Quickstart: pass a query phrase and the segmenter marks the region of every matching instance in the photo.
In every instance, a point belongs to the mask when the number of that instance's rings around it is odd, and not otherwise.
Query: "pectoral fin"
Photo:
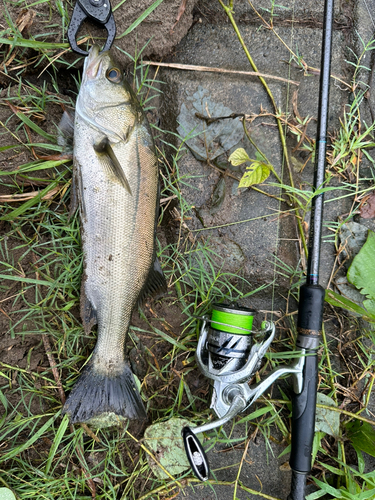
[[[107,137],[105,137],[93,145],[95,152],[102,156],[105,165],[108,169],[111,174],[119,181],[130,194],[132,194],[130,186],[122,167],[117,158],[113,150]]]

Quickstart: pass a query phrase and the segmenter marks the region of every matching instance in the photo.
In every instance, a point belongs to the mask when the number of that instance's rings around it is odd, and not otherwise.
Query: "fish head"
[[[82,80],[76,106],[76,113],[95,128],[109,137],[112,141],[117,142],[127,136],[127,131],[143,118],[142,110],[134,92],[125,77],[123,72],[114,61],[108,51],[100,52],[99,45],[93,45],[84,64]]]

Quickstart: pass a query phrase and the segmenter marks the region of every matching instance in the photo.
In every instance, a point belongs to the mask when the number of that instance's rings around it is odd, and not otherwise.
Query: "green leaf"
[[[360,290],[362,294],[366,295],[368,299],[375,299],[375,233],[369,230],[366,242],[363,246],[358,254],[354,258],[347,275],[349,282],[356,286]]]
[[[282,456],[287,454],[291,452],[291,444],[287,446],[278,456],[278,458],[281,458]]]
[[[21,276],[17,276],[2,274],[0,274],[0,279],[3,280],[7,280],[18,281],[24,283],[34,284],[49,287],[55,282],[51,281],[52,282],[28,278]]]
[[[264,415],[264,414],[274,410],[272,406],[268,405],[264,407],[259,409],[244,417],[238,421],[239,424],[242,423],[252,420],[261,416]]]
[[[365,462],[362,451],[357,447],[353,445],[353,443],[352,442],[353,447],[355,450],[357,455],[358,465],[358,469],[361,474],[363,474],[365,469]]]
[[[54,168],[66,163],[71,160],[65,159],[60,160],[49,160],[40,162],[39,160],[37,161],[30,162],[20,166],[16,170],[10,171],[0,171],[0,176],[5,176],[27,172],[32,172],[36,171],[49,169]]]
[[[375,322],[375,303],[373,309],[370,307],[368,311],[356,303],[342,296],[331,290],[326,290],[325,301],[334,306],[343,308],[353,313],[359,314],[366,320],[370,322]],[[370,302],[371,301],[366,301],[363,303],[367,306],[369,305],[364,303]],[[372,303],[369,304],[372,306]]]
[[[322,497],[326,495],[326,492],[323,490],[319,490],[307,496],[306,495],[306,500],[317,500],[317,499]]]
[[[262,183],[269,177],[271,169],[269,165],[265,163],[257,161],[254,161],[247,169],[240,181],[238,188],[245,187],[249,187],[253,185]]]
[[[321,441],[324,437],[327,434],[324,432],[315,432],[314,436],[312,454],[312,464],[314,464],[316,457],[316,456],[318,452],[321,447]]]
[[[49,140],[53,142],[56,142],[56,137],[46,132],[32,121],[32,120],[23,113],[19,111],[16,111],[15,113],[17,117],[21,119],[21,121],[27,125],[38,134],[45,138],[45,139]]]
[[[238,148],[230,155],[228,159],[230,163],[234,166],[237,166],[242,164],[246,162],[251,162],[251,160],[244,148]]]
[[[347,432],[347,436],[351,441],[355,448],[375,457],[375,431],[371,425],[366,422],[361,422],[357,421],[353,423],[352,422],[346,425]]]
[[[53,416],[36,432],[27,441],[20,445],[12,449],[7,453],[1,456],[0,463],[3,463],[12,458],[18,455],[28,448],[32,446],[34,442],[41,438],[46,431],[51,427],[54,421],[60,413],[60,412]]]
[[[340,424],[340,413],[324,408],[317,407],[316,413],[315,428],[315,432],[324,432],[332,436],[337,438],[339,436]],[[332,398],[329,397],[324,394],[318,392],[317,397],[317,403],[322,405],[335,407],[336,405]]]
[[[32,48],[36,50],[40,50],[44,49],[49,50],[65,49],[70,47],[69,43],[54,43],[38,41],[29,39],[25,39],[21,37],[14,37],[6,38],[0,37],[0,44],[5,44],[17,47],[25,47]]]
[[[11,490],[7,488],[3,487],[1,487],[0,490],[0,500],[16,500],[16,498]]]
[[[334,498],[338,499],[339,498],[344,498],[341,491],[315,478],[313,478],[315,483],[324,491],[329,494]]]
[[[365,300],[364,299],[363,304],[370,315],[375,317],[375,299],[368,299],[370,300]]]

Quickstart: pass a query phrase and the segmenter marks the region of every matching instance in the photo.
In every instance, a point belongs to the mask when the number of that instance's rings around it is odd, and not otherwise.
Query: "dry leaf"
[[[361,217],[367,219],[374,218],[375,216],[375,192],[374,192],[368,196],[363,202],[360,207],[360,213]]]
[[[32,25],[35,15],[36,17],[36,12],[30,9],[22,9],[16,21],[17,28],[18,28],[21,33],[25,30],[27,30]]]

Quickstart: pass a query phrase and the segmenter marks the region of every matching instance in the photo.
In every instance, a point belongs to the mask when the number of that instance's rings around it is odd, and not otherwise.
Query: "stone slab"
[[[299,23],[297,22],[315,24],[322,22],[324,8],[324,1],[318,2],[311,0],[285,0],[282,2],[271,2],[271,0],[244,1],[240,0],[234,0],[233,5],[234,15],[236,22],[243,23],[249,23],[261,25],[261,21],[251,5],[251,3],[263,18],[268,22],[272,19],[274,25],[282,22]],[[219,2],[210,0],[200,0],[196,6],[196,10],[203,20],[209,21],[210,24],[222,24],[228,19]],[[342,8],[339,1],[335,1],[335,18],[339,17],[342,11]],[[228,4],[227,0],[224,0],[223,4]]]
[[[227,193],[221,210],[212,217],[208,216],[203,220],[197,217],[197,209],[209,207],[212,194],[220,176],[213,168],[199,161],[188,151],[180,164],[180,174],[189,176],[189,186],[182,186],[183,195],[190,205],[194,207],[188,227],[204,238],[228,238],[239,246],[246,258],[243,271],[254,287],[270,283],[277,278],[279,287],[289,286],[282,276],[275,274],[274,254],[290,268],[295,268],[298,259],[297,234],[294,218],[286,216],[280,217],[276,216],[277,210],[288,211],[288,206],[251,190],[236,190],[236,181],[229,177],[225,179]],[[168,112],[162,111],[162,125],[177,130],[176,120],[181,108],[200,86],[207,89],[212,99],[225,105],[235,113],[258,114],[262,110],[269,113],[273,111],[268,97],[261,83],[252,77],[235,74],[231,75],[196,71],[192,72],[171,70],[164,70],[161,77],[166,83],[164,95],[168,100]],[[318,105],[319,75],[304,76],[302,70],[286,63],[289,59],[289,50],[271,34],[249,26],[241,26],[242,35],[257,65],[259,71],[299,82],[299,87],[269,79],[269,86],[280,108],[292,112],[292,95],[298,88],[297,109],[302,117],[316,117]],[[215,67],[236,70],[249,70],[249,64],[231,26],[211,26],[196,24],[177,48],[174,59],[180,63]],[[255,118],[250,125],[250,134],[257,145],[266,155],[278,173],[288,182],[286,169],[282,170],[282,156],[281,145],[274,119],[270,116]],[[321,31],[313,29],[279,27],[276,32],[297,52],[304,55],[309,66],[320,67]],[[330,131],[339,125],[338,118],[349,95],[338,86],[332,84],[330,99]],[[337,215],[349,211],[348,199],[339,200],[339,190],[328,194],[326,198],[335,198],[335,203],[327,206],[325,221],[335,221]],[[334,250],[331,244],[322,243],[322,285],[327,284],[334,261]],[[292,172],[296,187],[303,189],[311,185],[313,177],[313,166],[309,163],[301,175],[296,171]],[[334,51],[332,58],[332,72],[344,78],[345,69],[345,49]],[[334,47],[343,47],[343,36],[337,31],[334,35]],[[250,157],[254,158],[255,151],[245,138],[243,144]],[[264,187],[266,191],[278,196],[282,195],[281,189]],[[298,151],[291,154],[300,165],[304,160]],[[316,121],[312,120],[309,134],[314,138]],[[296,140],[290,137],[290,150],[296,146]],[[330,234],[329,229],[325,229],[326,236]]]

